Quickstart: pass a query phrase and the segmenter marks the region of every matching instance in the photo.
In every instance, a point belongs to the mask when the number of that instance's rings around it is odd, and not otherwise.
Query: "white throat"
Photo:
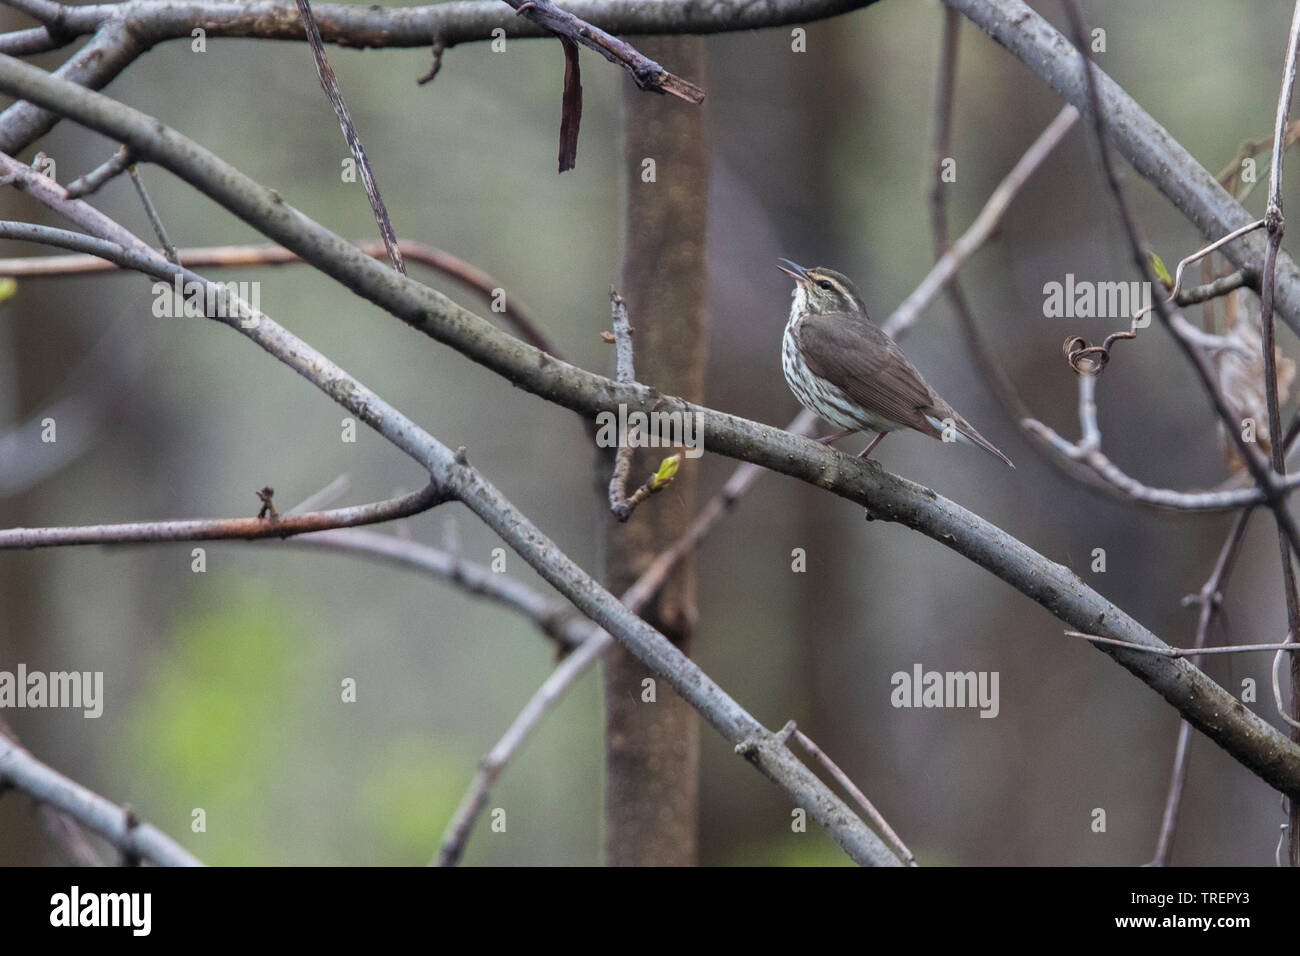
[[[807,291],[802,283],[797,282],[792,293],[792,305],[788,324],[792,327],[797,324],[798,318],[801,314],[807,312],[809,304],[808,295]]]

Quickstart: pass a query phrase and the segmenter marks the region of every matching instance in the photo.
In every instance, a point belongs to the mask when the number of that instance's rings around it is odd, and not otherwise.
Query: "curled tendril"
[[[1136,331],[1122,331],[1110,334],[1099,347],[1090,345],[1087,340],[1079,336],[1071,336],[1063,343],[1063,351],[1072,369],[1079,374],[1099,374],[1108,364],[1110,357],[1110,349],[1115,341],[1137,338]]]

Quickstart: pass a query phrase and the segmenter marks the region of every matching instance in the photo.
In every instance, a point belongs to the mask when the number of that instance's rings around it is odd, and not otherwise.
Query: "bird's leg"
[[[858,456],[860,458],[864,460],[868,458],[875,447],[883,438],[888,433],[881,431],[871,442]]]
[[[829,445],[838,440],[855,433],[856,429],[845,429],[833,434],[816,439],[816,441],[822,444]]]

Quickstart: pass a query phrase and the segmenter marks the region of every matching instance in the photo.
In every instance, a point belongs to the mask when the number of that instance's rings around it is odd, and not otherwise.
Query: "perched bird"
[[[890,337],[870,321],[864,302],[851,281],[841,273],[822,267],[805,268],[783,258],[777,267],[796,280],[791,311],[783,336],[782,367],[789,387],[802,405],[843,431],[820,440],[825,444],[859,431],[873,430],[877,435],[859,457],[866,458],[887,432],[908,428],[940,440],[948,428],[956,439],[979,446],[1014,468],[1012,462],[984,437],[927,384]]]

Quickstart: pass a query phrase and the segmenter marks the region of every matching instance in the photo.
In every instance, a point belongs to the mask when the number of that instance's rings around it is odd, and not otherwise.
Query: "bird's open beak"
[[[790,260],[782,258],[778,260],[778,269],[795,279],[798,282],[803,283],[809,281],[806,269]]]

